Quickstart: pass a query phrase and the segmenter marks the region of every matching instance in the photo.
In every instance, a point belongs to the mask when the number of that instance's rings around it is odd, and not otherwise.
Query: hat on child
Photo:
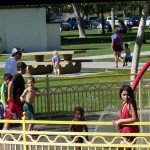
[[[18,48],[13,48],[12,51],[12,55],[18,52],[20,52],[24,51],[24,49]]]

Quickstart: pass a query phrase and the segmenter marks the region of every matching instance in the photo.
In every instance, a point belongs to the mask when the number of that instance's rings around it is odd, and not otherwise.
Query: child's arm
[[[3,91],[2,94],[3,105],[6,106],[7,104],[6,96],[6,92]]]
[[[73,125],[72,123],[69,127],[69,132],[73,132]],[[71,136],[72,140],[74,137],[72,134]],[[71,120],[74,121],[74,120],[75,119]]]
[[[38,88],[37,87],[36,94],[38,96],[41,94]]]
[[[11,101],[12,93],[13,82],[11,80],[8,85],[8,99],[7,100],[8,102]]]
[[[114,50],[114,39],[112,37],[111,49]]]
[[[34,94],[36,95],[34,96],[39,96],[40,94],[40,92],[38,88],[34,87],[34,89],[32,89],[28,88],[28,90],[32,92]]]
[[[88,133],[88,128],[86,124],[84,129],[86,133],[87,131]],[[86,136],[87,141],[89,141],[88,136]]]
[[[130,110],[129,111],[132,117],[130,118],[125,119],[121,119],[114,121],[113,120],[113,125],[118,126],[122,124],[132,123],[137,121],[137,118],[135,110],[132,104],[130,104]]]
[[[25,89],[23,93],[20,97],[20,99],[23,103],[24,101],[24,97],[27,95],[28,89]]]
[[[54,58],[52,56],[52,65],[54,65]]]

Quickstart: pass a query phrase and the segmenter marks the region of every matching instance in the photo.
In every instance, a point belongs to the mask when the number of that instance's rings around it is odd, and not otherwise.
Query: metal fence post
[[[49,82],[49,77],[47,73],[46,79],[46,83],[47,97],[47,103],[48,117],[50,120],[51,116],[51,103],[50,97],[49,93],[50,95],[49,90],[50,87]]]
[[[22,119],[23,121],[22,125],[23,137],[23,150],[28,150],[28,145],[26,145],[27,138],[26,137],[26,123],[25,122],[26,118],[26,114],[27,113],[23,112],[23,116]]]
[[[141,81],[142,83],[142,77],[141,80],[139,82],[139,106],[140,112],[142,109],[142,86]]]

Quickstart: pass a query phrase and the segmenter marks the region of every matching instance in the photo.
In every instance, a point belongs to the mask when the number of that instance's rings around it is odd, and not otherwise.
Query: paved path
[[[83,62],[82,64],[82,68],[103,68],[107,69],[108,67],[108,69],[113,68],[115,68],[115,63],[113,62]],[[74,58],[77,59],[84,59],[82,60],[87,59],[91,59],[95,60],[100,59],[110,58],[114,58],[114,55],[113,54],[110,54],[106,55],[100,55],[94,56],[82,57]],[[122,62],[119,62],[118,65],[118,69],[131,69],[131,63],[128,63],[128,66],[123,67]],[[147,56],[149,55],[150,57],[150,51],[143,51],[145,52],[141,52],[140,55],[143,56]],[[5,64],[5,62],[0,62],[0,68],[4,68]],[[139,66],[139,68],[142,68],[144,65],[144,63],[140,63]],[[125,55],[125,53],[122,53],[123,58]],[[79,73],[77,73],[77,76],[81,74]]]

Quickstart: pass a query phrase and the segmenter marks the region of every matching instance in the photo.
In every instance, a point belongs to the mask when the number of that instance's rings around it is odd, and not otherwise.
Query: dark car
[[[68,18],[66,22],[70,24],[72,30],[77,29],[78,29],[77,21],[76,17],[71,17],[73,18]]]
[[[139,16],[133,16],[130,18],[129,19],[127,24],[131,25],[132,27],[135,26],[139,26],[140,18]]]
[[[92,21],[91,21],[89,25],[91,29],[97,29],[98,27],[101,23],[101,19],[97,18],[99,19],[96,19]]]

